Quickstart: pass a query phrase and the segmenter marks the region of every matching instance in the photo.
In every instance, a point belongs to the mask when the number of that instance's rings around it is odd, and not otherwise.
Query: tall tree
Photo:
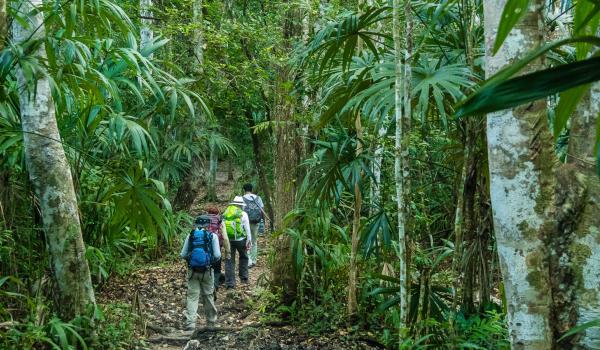
[[[296,193],[300,180],[297,172],[300,161],[299,155],[302,148],[302,143],[299,137],[295,117],[295,100],[291,94],[291,83],[294,79],[294,69],[288,64],[278,67],[277,82],[276,80],[274,109],[276,147],[274,157],[274,175],[275,179],[274,206],[276,210],[274,220],[274,229],[282,232],[286,229],[284,218],[294,208],[296,201]],[[272,271],[272,282],[275,287],[281,288],[284,294],[284,302],[291,303],[295,296],[297,283],[291,249],[291,241],[288,235],[283,234],[278,236],[274,242],[275,260]],[[297,21],[301,14],[296,5],[290,4],[283,26],[283,33],[284,45],[291,49],[292,41],[301,35],[301,26],[296,25]]]
[[[46,60],[44,18],[41,9],[43,4],[41,0],[22,1],[19,9],[25,21],[14,21],[14,39],[17,44],[34,43],[35,50],[32,54],[40,66],[33,72],[30,67],[23,68],[20,64],[17,68],[17,79],[19,86],[26,87],[20,90],[20,110],[27,169],[40,207],[49,250],[51,255],[53,272],[58,286],[59,298],[58,308],[64,318],[69,319],[84,313],[87,306],[96,304],[88,264],[85,258],[85,250],[80,222],[77,200],[73,184],[71,172],[62,144],[57,124],[50,86],[50,80],[43,68]]]
[[[487,114],[487,130],[490,183],[494,227],[506,294],[508,324],[513,348],[521,349],[551,349],[553,345],[550,318],[551,297],[549,293],[550,279],[545,259],[547,251],[543,241],[545,233],[550,233],[548,228],[553,185],[552,172],[555,161],[546,126],[546,101],[539,101],[518,108]],[[486,53],[486,75],[491,75],[526,54],[528,50],[542,44],[542,19],[540,11],[544,1],[532,1],[523,19],[510,33],[496,55],[491,53],[506,0],[485,0],[484,6]],[[528,67],[529,71],[542,67],[542,62],[538,61]]]
[[[398,239],[400,266],[399,276],[400,284],[400,310],[401,318],[400,327],[404,328],[407,317],[408,286],[406,280],[407,274],[406,244],[405,221],[404,185],[402,148],[404,135],[403,132],[403,124],[404,120],[402,107],[403,101],[403,73],[402,56],[403,52],[402,47],[400,15],[401,7],[400,0],[393,0],[393,34],[395,65],[395,77],[394,92],[395,106],[394,104],[396,130],[395,135],[395,163],[394,168],[396,191],[398,235]]]

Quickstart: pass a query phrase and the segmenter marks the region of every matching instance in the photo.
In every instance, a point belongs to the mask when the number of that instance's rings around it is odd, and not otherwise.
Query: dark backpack
[[[191,253],[188,262],[188,266],[195,272],[206,272],[212,263],[212,234],[204,229],[195,228],[190,235],[189,240],[189,245]]]
[[[208,226],[208,231],[217,235],[219,239],[219,246],[222,247],[223,245],[223,236],[221,227],[222,219],[221,215],[215,214],[204,214],[199,216],[196,220],[200,219],[198,218],[203,218],[209,220],[210,222]]]
[[[246,205],[244,209],[248,216],[249,222],[253,224],[256,224],[260,222],[263,216],[262,213],[261,209],[256,200],[257,197],[250,199],[243,197],[243,199]]]

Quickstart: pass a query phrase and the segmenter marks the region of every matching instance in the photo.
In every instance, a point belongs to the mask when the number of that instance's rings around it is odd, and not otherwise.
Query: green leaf
[[[589,1],[580,1],[575,8],[573,19],[574,35],[593,35],[597,33],[597,29],[600,21],[600,3],[593,4]],[[590,43],[578,43],[575,45],[576,49],[576,56],[578,60],[585,59],[590,51],[591,47]]]
[[[493,49],[493,53],[496,54],[512,29],[527,11],[529,0],[508,0],[504,8],[497,32],[496,38]]]
[[[559,337],[558,342],[560,342],[566,338],[586,330],[590,328],[600,328],[600,319],[597,319],[592,321],[581,324],[572,328],[568,331],[560,338]]]
[[[556,140],[562,131],[566,126],[568,120],[575,110],[579,102],[583,97],[588,90],[590,85],[583,85],[563,92],[560,95],[559,103],[555,109],[555,114],[553,126],[554,136]]]
[[[577,86],[598,80],[600,73],[597,69],[599,63],[598,58],[594,58],[533,73],[507,81],[512,76],[516,74],[529,63],[551,49],[570,43],[581,42],[588,42],[598,46],[600,42],[600,38],[587,36],[586,37],[570,38],[546,45],[535,50],[519,61],[502,70],[488,80],[473,94],[457,106],[456,116],[460,117],[468,115],[487,113],[512,107],[530,101],[542,98],[549,95],[564,91]]]

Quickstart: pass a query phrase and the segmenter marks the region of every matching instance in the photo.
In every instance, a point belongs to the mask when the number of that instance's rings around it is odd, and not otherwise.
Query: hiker
[[[251,248],[252,242],[251,243],[252,236],[248,216],[243,210],[245,204],[242,196],[236,196],[226,209],[223,214],[222,232],[226,233],[230,242],[231,252],[230,256],[226,256],[225,267],[226,274],[225,281],[227,289],[234,288],[236,283],[235,271],[236,259],[236,251],[239,256],[238,270],[240,279],[242,284],[248,284],[248,259],[247,250]]]
[[[253,193],[252,194],[253,188],[252,184],[248,183],[243,185],[244,194],[243,199],[246,205],[244,210],[248,215],[250,226],[252,241],[252,245],[249,256],[249,269],[255,266],[257,262],[258,252],[257,240],[260,222],[267,215],[264,215],[264,205],[261,197]]]
[[[219,240],[217,235],[208,231],[210,223],[210,218],[203,216],[199,216],[195,221],[195,227],[185,241],[180,254],[181,258],[185,259],[188,265],[187,276],[187,281],[188,287],[186,305],[186,330],[191,331],[195,330],[199,299],[201,297],[204,308],[207,326],[212,328],[215,324],[217,319],[217,311],[214,302],[214,285],[212,267],[214,261],[220,259],[221,255],[219,247]]]
[[[218,208],[214,207],[206,208],[207,216],[210,220],[210,224],[208,230],[212,233],[218,234],[219,242],[219,246],[222,250],[221,256],[227,257],[230,253],[230,244],[227,235],[224,235],[222,229],[222,217]],[[224,274],[222,274],[222,259],[218,259],[212,265],[214,273],[215,301],[219,286],[224,282]]]

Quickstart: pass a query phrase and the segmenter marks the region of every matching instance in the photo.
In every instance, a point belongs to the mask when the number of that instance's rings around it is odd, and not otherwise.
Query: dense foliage
[[[289,262],[295,290],[283,289],[272,276],[273,288],[261,292],[256,307],[266,318],[286,319],[314,335],[346,328],[351,335],[366,334],[389,348],[510,349],[505,290],[501,277],[492,218],[485,119],[480,115],[551,95],[550,121],[557,141],[557,151],[564,161],[569,134],[569,118],[587,90],[575,87],[599,79],[598,75],[580,73],[598,67],[597,58],[584,60],[594,52],[600,7],[595,1],[548,1],[545,10],[549,39],[566,38],[570,27],[575,38],[542,48],[485,83],[485,66],[483,0],[403,1],[403,53],[397,52],[393,38],[392,1],[257,1],[170,0],[153,3],[142,2],[44,0],[44,32],[20,43],[12,39],[12,27],[28,23],[19,0],[11,0],[1,15],[0,103],[0,348],[130,348],[144,345],[135,333],[136,317],[128,304],[97,305],[73,320],[61,320],[43,225],[43,212],[28,174],[19,100],[23,88],[33,93],[37,79],[48,77],[62,145],[72,173],[87,260],[96,289],[115,276],[174,254],[195,213],[191,208],[195,198],[215,200],[215,169],[226,164],[238,173],[237,188],[244,181],[256,182],[274,226],[270,260],[274,267]],[[529,89],[525,78],[510,80],[543,52],[552,68],[534,76],[544,82]],[[403,120],[396,120],[398,57],[403,72]],[[516,15],[502,21],[496,51],[520,17]],[[398,236],[399,209],[405,212],[406,238]],[[30,86],[17,86],[17,71],[23,72]],[[140,41],[140,29],[153,32],[150,42]],[[208,183],[209,193],[196,193],[200,182]],[[402,308],[402,288],[406,288],[406,313]],[[577,81],[564,82],[572,74],[582,75]],[[47,58],[34,54],[43,45]],[[399,174],[404,188],[398,192]]]

